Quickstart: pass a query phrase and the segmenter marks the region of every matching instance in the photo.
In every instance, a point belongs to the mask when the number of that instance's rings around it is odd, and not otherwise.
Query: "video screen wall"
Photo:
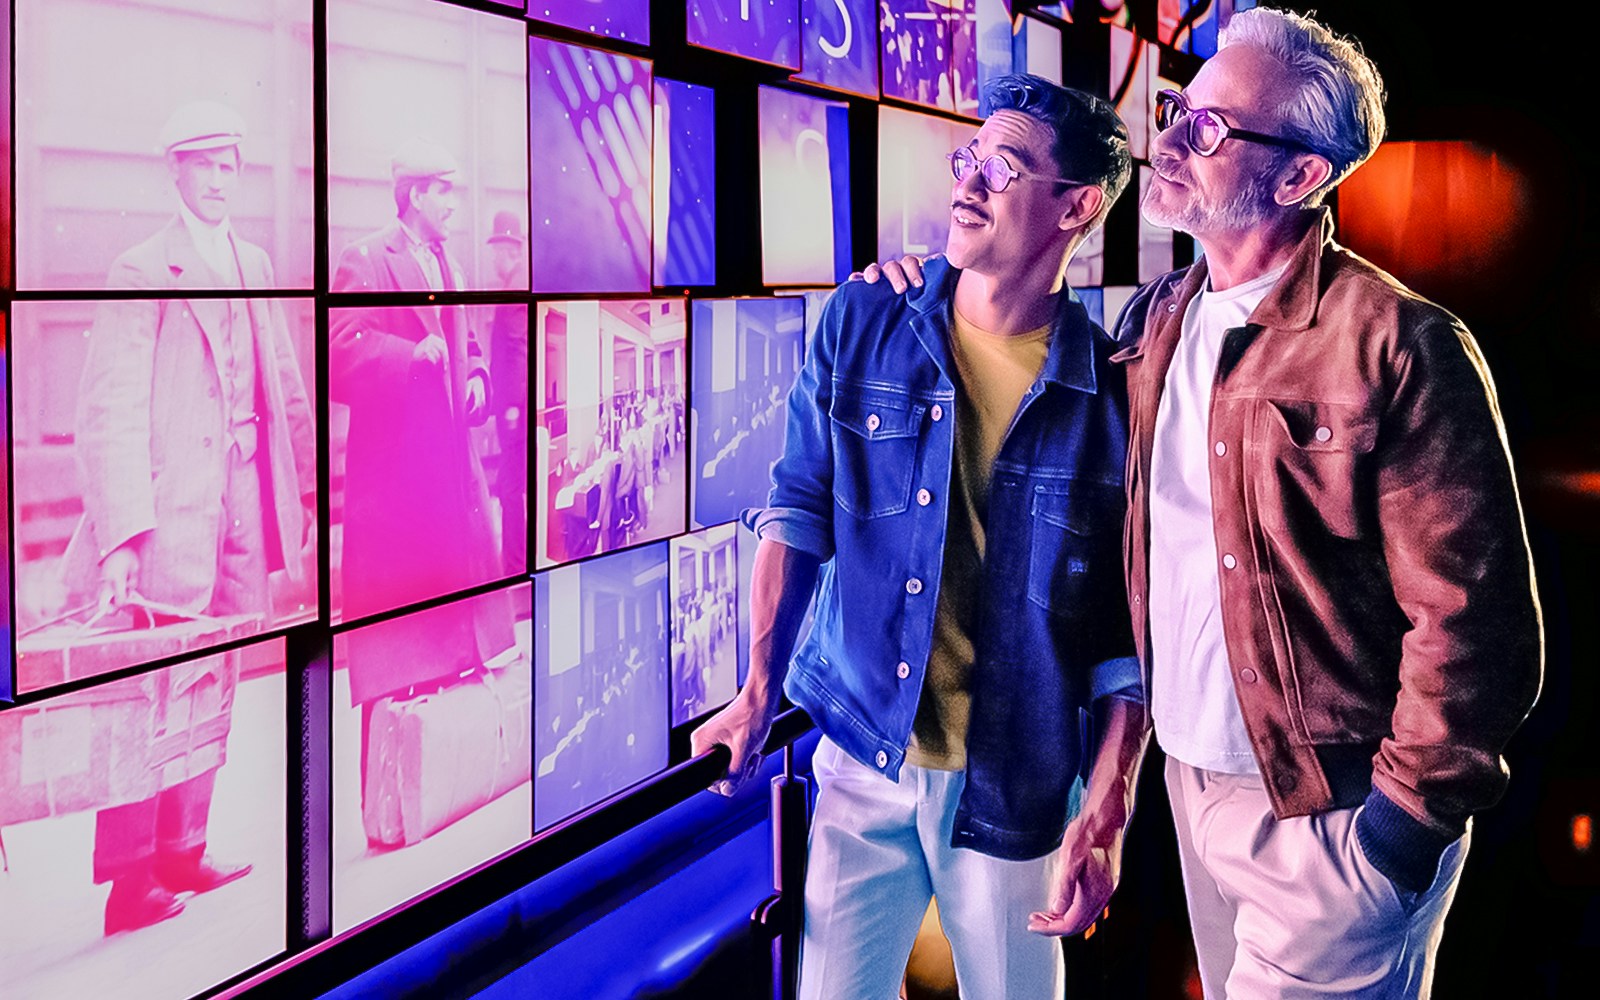
[[[982,82],[1015,69],[1086,86],[1118,105],[1146,158],[1153,89],[1186,78],[1240,3],[1149,5],[1148,17],[1054,5],[1014,14],[1005,0],[682,0],[682,15],[652,16],[681,0],[209,0],[14,0],[0,46],[14,91],[0,99],[0,420],[7,662],[0,681],[0,992],[9,997],[104,995],[135,981],[155,996],[213,994],[322,940],[292,937],[295,925],[348,935],[621,794],[683,759],[686,732],[734,698],[749,672],[749,589],[759,543],[740,518],[765,504],[784,441],[785,404],[833,286],[870,260],[940,252],[950,226],[950,153],[974,135]],[[1110,325],[1139,282],[1182,262],[1171,236],[1119,210],[1070,263],[1069,279],[1095,321]],[[315,683],[326,716],[296,695]]]

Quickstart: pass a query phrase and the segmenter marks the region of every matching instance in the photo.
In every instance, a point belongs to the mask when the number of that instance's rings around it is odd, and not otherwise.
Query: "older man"
[[[85,517],[65,560],[77,590],[96,586],[107,611],[145,599],[199,615],[270,615],[268,571],[281,567],[297,581],[312,572],[315,534],[316,431],[302,373],[279,301],[244,297],[275,285],[270,258],[231,229],[229,200],[239,178],[244,125],[235,111],[212,101],[179,107],[159,134],[178,202],[176,214],[162,229],[115,259],[106,282],[110,289],[169,297],[114,300],[102,304],[90,331],[79,396],[75,451],[83,481]],[[214,864],[204,851],[218,756],[196,774],[145,800],[104,810],[97,814],[94,879],[113,882],[105,913],[106,933],[148,925],[182,912],[177,893],[208,891],[246,875],[251,867]],[[212,682],[226,705],[238,680],[233,658],[212,657],[171,668],[175,691]],[[232,290],[239,298],[188,297],[190,290]]]
[[[1202,980],[1208,997],[1414,997],[1430,993],[1434,955],[1469,845],[1472,814],[1495,803],[1507,783],[1502,749],[1536,698],[1542,667],[1541,620],[1520,508],[1493,386],[1475,342],[1458,319],[1336,244],[1322,198],[1374,151],[1385,129],[1379,73],[1354,45],[1301,16],[1265,9],[1235,15],[1218,51],[1184,92],[1161,92],[1151,156],[1156,175],[1141,206],[1148,221],[1194,234],[1205,258],[1142,289],[1119,322],[1130,391],[1129,591],[1158,741],[1163,748]]]
[[[1068,259],[1104,217],[1130,175],[1126,130],[1104,102],[1031,76],[998,78],[985,93],[990,117],[953,153],[948,264],[930,265],[926,288],[900,300],[884,290],[849,284],[831,296],[788,404],[788,429],[768,508],[745,512],[761,539],[753,572],[750,680],[733,704],[692,736],[694,748],[730,745],[734,780],[750,773],[783,689],[810,713],[826,737],[817,752],[819,791],[806,880],[802,997],[893,997],[931,895],[936,895],[964,997],[1059,998],[1063,988],[1062,948],[1047,936],[1079,932],[1099,914],[1115,883],[1144,729],[1117,548],[1123,512],[1124,401],[1107,340],[1064,282]],[[789,664],[796,632],[816,588],[816,626]]]
[[[1130,396],[1128,587],[1157,739],[1163,749],[1202,981],[1207,997],[1424,997],[1430,993],[1434,958],[1469,844],[1472,815],[1496,802],[1508,780],[1502,749],[1537,697],[1542,667],[1541,618],[1519,503],[1493,386],[1476,345],[1459,320],[1335,243],[1322,199],[1374,151],[1384,132],[1381,79],[1356,46],[1301,15],[1262,9],[1236,15],[1218,51],[1185,91],[1159,94],[1145,218],[1195,235],[1205,258],[1140,290],[1118,321]]]

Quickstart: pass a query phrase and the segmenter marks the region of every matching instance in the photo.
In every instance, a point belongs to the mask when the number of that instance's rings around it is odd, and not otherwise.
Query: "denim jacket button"
[[[888,767],[888,754],[884,751],[880,750],[876,756],[876,764],[880,769]]]
[[[908,678],[910,674],[910,667],[907,662],[902,661],[897,664],[896,672],[898,677],[903,680]]]
[[[1226,569],[1231,570],[1235,568],[1237,564],[1236,558],[1231,554],[1224,554],[1221,561],[1223,565]]]
[[[1332,438],[1332,432],[1330,428],[1326,426],[1318,426],[1314,433],[1315,439],[1319,442],[1326,443]]]
[[[1245,667],[1240,672],[1240,677],[1246,684],[1254,684],[1258,679],[1258,674],[1253,668]]]
[[[921,593],[923,588],[923,584],[921,580],[916,578],[911,578],[906,583],[905,588],[907,593],[911,595],[917,595]]]
[[[1219,457],[1226,456],[1227,448],[1225,442],[1219,441],[1214,445],[1215,454]]]
[[[924,488],[918,490],[916,498],[919,505],[924,507],[929,505],[932,500],[932,495],[930,491]]]
[[[881,426],[881,418],[875,413],[868,415],[865,422],[866,427],[870,431],[875,431]]]
[[[930,414],[933,421],[937,422],[941,420],[944,412],[940,404],[935,404],[931,407]]]

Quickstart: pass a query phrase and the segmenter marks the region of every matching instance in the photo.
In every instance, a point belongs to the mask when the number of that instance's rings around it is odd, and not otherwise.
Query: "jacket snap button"
[[[1237,564],[1236,558],[1231,554],[1225,554],[1222,558],[1222,563],[1225,568],[1231,570],[1235,568]]]
[[[1214,450],[1216,455],[1220,457],[1225,456],[1227,449],[1225,442],[1219,441],[1215,443]]]
[[[1279,775],[1276,780],[1275,784],[1280,793],[1286,795],[1292,792],[1297,784],[1297,778],[1291,773],[1286,772]]]
[[[910,674],[910,667],[907,662],[901,661],[897,666],[897,676],[901,679],[907,679]]]
[[[930,491],[925,488],[918,490],[917,497],[917,501],[920,506],[928,506],[932,500],[932,495]]]
[[[1241,670],[1240,676],[1243,681],[1249,684],[1255,683],[1258,679],[1258,673],[1251,668],[1246,667]]]
[[[868,415],[865,423],[868,430],[873,431],[877,430],[881,424],[880,418],[876,413]]]
[[[876,756],[876,763],[879,768],[886,768],[888,764],[888,754],[884,751],[880,750]]]
[[[1176,303],[1168,304],[1168,313],[1174,313],[1177,311],[1177,307]]]
[[[942,406],[938,404],[934,404],[931,409],[930,414],[932,419],[936,422],[942,420],[943,412]]]
[[[1326,426],[1318,426],[1313,434],[1318,442],[1326,442],[1330,440],[1332,436],[1331,429]]]
[[[915,578],[911,578],[906,583],[905,587],[907,594],[914,595],[920,594],[923,588],[922,580]]]

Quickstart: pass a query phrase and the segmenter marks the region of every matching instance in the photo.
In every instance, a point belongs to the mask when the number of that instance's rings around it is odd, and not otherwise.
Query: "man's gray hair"
[[[1337,35],[1321,23],[1299,14],[1268,8],[1256,8],[1235,14],[1220,38],[1220,47],[1240,45],[1256,49],[1280,62],[1297,81],[1277,109],[1285,123],[1285,137],[1298,140],[1330,161],[1333,169],[1328,181],[1305,199],[1307,208],[1320,205],[1325,195],[1375,152],[1386,131],[1383,82],[1375,66],[1354,41]]]

